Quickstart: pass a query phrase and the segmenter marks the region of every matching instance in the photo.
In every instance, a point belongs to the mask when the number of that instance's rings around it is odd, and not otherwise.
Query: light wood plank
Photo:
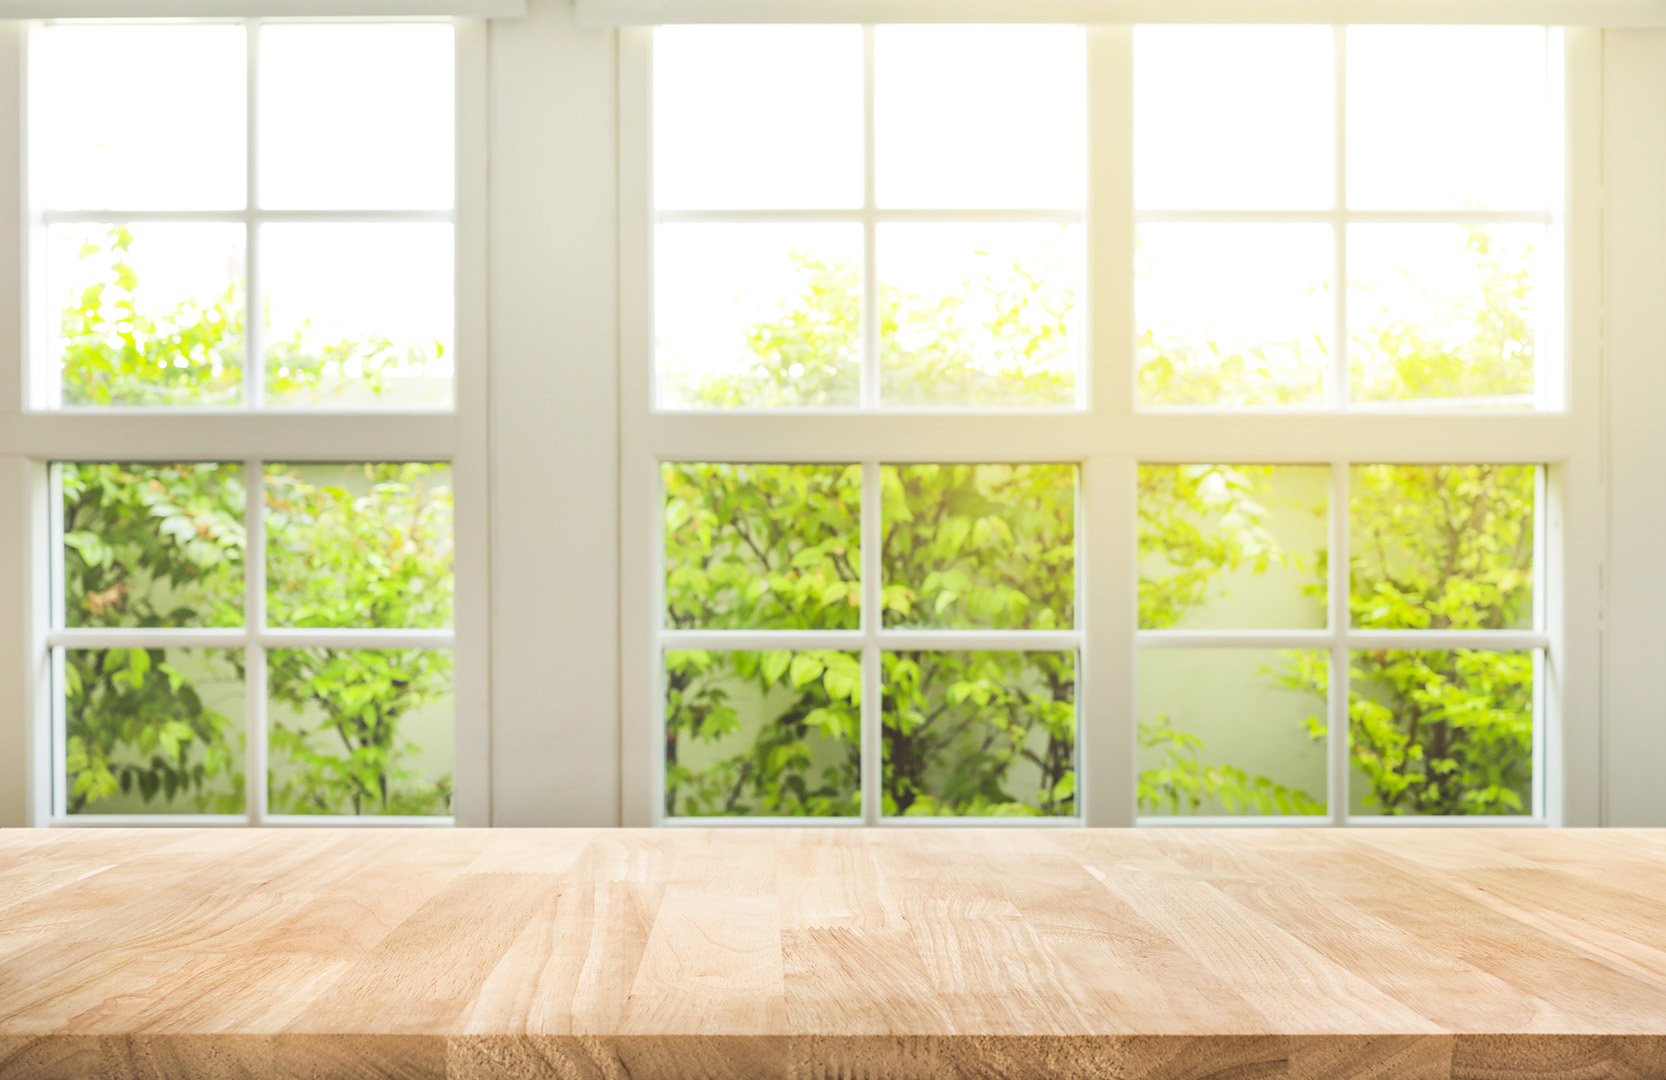
[[[0,1080],[310,1076],[428,1080],[557,1076],[601,1080],[737,1080],[1262,1077],[1320,1080],[1666,1078],[1666,832],[1012,829],[433,831],[361,829],[0,832]]]

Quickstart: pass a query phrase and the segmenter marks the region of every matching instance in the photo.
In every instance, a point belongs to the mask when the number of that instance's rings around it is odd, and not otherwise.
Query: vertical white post
[[[491,638],[490,579],[491,515],[489,450],[488,229],[488,140],[490,127],[487,94],[487,24],[481,20],[455,20],[456,38],[456,284],[456,376],[457,442],[453,468],[455,499],[455,637],[454,818],[460,826],[478,827],[491,825]]]
[[[1328,576],[1328,627],[1337,640],[1330,650],[1327,705],[1328,715],[1327,762],[1328,766],[1327,801],[1332,825],[1346,825],[1349,811],[1351,659],[1348,636],[1350,625],[1350,462],[1342,461],[1332,463],[1329,501]]]
[[[881,465],[876,461],[863,462],[860,527],[861,625],[863,632],[862,672],[862,698],[860,708],[861,752],[861,800],[864,824],[871,826],[879,824],[883,805],[883,773],[882,652],[878,637],[883,624],[881,600],[883,528],[882,513]]]
[[[1083,609],[1077,617],[1084,632],[1077,689],[1079,798],[1083,820],[1091,827],[1122,827],[1134,825],[1137,791],[1136,724],[1136,629],[1138,614],[1136,573],[1137,523],[1137,462],[1129,456],[1093,456],[1083,466],[1081,488],[1081,533],[1090,543],[1078,543],[1077,573],[1082,576]]]
[[[47,547],[48,521],[46,470],[23,456],[0,456],[0,610],[12,614],[0,622],[0,685],[11,689],[0,697],[0,827],[44,826],[52,815],[53,790],[62,785],[53,779],[50,704],[53,694],[44,637],[49,621]]]
[[[1346,408],[1350,398],[1350,373],[1348,319],[1347,194],[1346,27],[1339,25],[1333,27],[1334,187],[1332,216],[1334,249],[1333,278],[1333,338],[1330,401],[1337,409]]]
[[[874,25],[863,26],[863,67],[864,151],[863,166],[864,186],[862,220],[863,224],[863,265],[861,311],[861,330],[862,348],[859,384],[859,403],[864,408],[874,408],[880,404],[881,296],[877,250],[876,191],[876,31]]]
[[[266,571],[264,517],[264,473],[262,460],[250,459],[243,462],[245,500],[244,513],[246,534],[244,583],[245,667],[245,750],[246,812],[250,825],[260,825],[269,811],[267,795],[267,716],[268,708],[266,652],[259,638],[266,625]]]
[[[663,582],[663,496],[660,464],[649,441],[646,422],[654,403],[653,307],[651,177],[652,30],[628,27],[618,34],[619,168],[618,378],[620,447],[619,592],[620,823],[631,828],[662,824],[665,816],[666,727],[663,658],[658,637],[664,621]]]
[[[258,409],[264,406],[265,380],[264,351],[264,305],[262,300],[259,209],[259,88],[261,24],[259,20],[247,20],[245,24],[246,43],[246,202],[244,213],[245,286],[243,404],[246,409]]]
[[[54,647],[47,653],[44,636],[48,628],[67,627],[64,546],[60,541],[65,532],[61,466],[55,463],[35,470],[36,495],[32,521],[45,523],[44,533],[35,529],[29,539],[34,549],[29,566],[37,575],[31,608],[37,620],[36,648],[46,661],[43,666],[38,660],[33,670],[46,672],[35,688],[41,696],[33,711],[38,724],[36,731],[45,735],[34,757],[46,767],[41,800],[54,818],[67,815],[67,717],[66,650]]]
[[[24,456],[0,456],[0,612],[9,613],[0,620],[0,687],[15,688],[0,696],[0,827],[44,824],[51,808],[44,798],[48,769],[42,754],[46,745],[36,706],[48,700],[43,637],[46,612],[40,582],[38,558],[45,517],[37,466]],[[24,299],[28,280],[28,232],[31,226],[27,203],[25,95],[27,23],[0,23],[0,138],[22,156],[19,169],[0,174],[0,204],[8,203],[16,211],[0,217],[0,288],[0,325],[11,329],[0,341],[0,424],[17,423],[29,403],[29,347]]]
[[[861,625],[863,629],[860,769],[861,802],[864,825],[878,826],[883,812],[883,717],[882,652],[878,637],[883,625],[881,601],[883,527],[882,516],[881,465],[876,461],[863,462],[860,529]],[[863,265],[861,311],[862,364],[859,382],[859,403],[869,410],[881,405],[881,298],[877,244],[876,181],[876,27],[863,26]]]
[[[1079,812],[1090,827],[1131,826],[1136,814],[1136,634],[1138,614],[1136,577],[1138,462],[1130,456],[1090,456],[1082,465],[1077,537],[1078,625],[1084,630],[1077,685]],[[1087,403],[1098,424],[1127,428],[1134,421],[1136,398],[1133,254],[1135,242],[1133,158],[1133,29],[1119,26],[1088,27],[1088,188]]]
[[[1332,825],[1346,825],[1349,811],[1351,659],[1348,638],[1350,622],[1350,462],[1342,461],[1331,465],[1328,566],[1329,626],[1337,640],[1330,650],[1327,698],[1327,804]],[[1333,62],[1333,282],[1332,383],[1330,400],[1334,408],[1346,409],[1351,399],[1348,309],[1347,126],[1347,33],[1344,25],[1335,25],[1332,32]]]
[[[1604,231],[1607,200],[1604,175],[1604,31],[1572,28],[1561,32],[1565,102],[1559,150],[1563,161],[1563,198],[1551,206],[1564,229],[1564,310],[1559,363],[1539,374],[1556,403],[1573,411],[1573,459],[1546,469],[1543,512],[1544,555],[1539,576],[1545,596],[1542,625],[1551,639],[1545,662],[1541,733],[1545,747],[1541,812],[1551,825],[1592,826],[1605,823],[1602,774],[1605,731],[1603,683],[1608,583],[1604,563],[1609,537],[1609,477],[1602,461],[1608,422]]]
[[[1087,288],[1088,403],[1093,414],[1108,424],[1127,425],[1135,410],[1135,342],[1133,254],[1136,237],[1133,165],[1133,31],[1129,27],[1089,27],[1088,32],[1088,193],[1086,220],[1088,233]]]

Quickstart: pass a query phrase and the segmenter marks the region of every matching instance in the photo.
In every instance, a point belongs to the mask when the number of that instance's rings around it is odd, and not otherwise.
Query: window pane
[[[666,626],[677,629],[855,629],[859,626],[861,469],[855,465],[741,465],[672,463],[662,466],[665,501]]]
[[[1150,224],[1140,227],[1136,261],[1136,308],[1140,404],[1147,406],[1260,406],[1322,403],[1328,386],[1334,302],[1330,291],[1335,257],[1330,226],[1302,224]]]
[[[1255,629],[1324,628],[1326,624],[1327,511],[1330,470],[1325,466],[1142,465],[1139,470],[1139,624],[1142,629]]]
[[[47,228],[47,282],[43,317],[50,356],[57,360],[64,406],[223,406],[237,404],[242,398],[243,302],[243,227],[230,224],[143,223],[134,225],[72,224]]]
[[[1329,655],[1322,650],[1190,649],[1142,651],[1138,656],[1139,813],[1151,815],[1317,815],[1326,813],[1326,694]]]
[[[444,24],[385,25],[275,25],[260,29],[260,199],[263,206],[279,208],[446,209],[453,205],[454,48],[452,27]]]
[[[1523,465],[1366,465],[1351,468],[1351,605],[1353,625],[1365,628],[1453,630],[1531,628],[1533,624],[1535,467]]]
[[[450,627],[453,614],[453,496],[449,466],[408,464],[267,465],[265,483],[268,622],[277,627],[428,629]]]
[[[1135,29],[1135,178],[1137,206],[1155,209],[1322,209],[1334,205],[1334,62],[1330,27],[1144,26]]]
[[[1498,225],[1476,226],[1425,224],[1421,225],[1358,225],[1349,229],[1351,396],[1359,402],[1412,403],[1425,407],[1529,408],[1534,405],[1538,311],[1536,289],[1546,234],[1543,226]]]
[[[283,224],[262,225],[262,285],[267,307],[267,399],[270,404],[330,408],[445,408],[453,401],[453,226],[436,223],[362,224]]]
[[[1350,710],[1353,814],[1422,815],[1531,814],[1534,654],[1526,651],[1377,650],[1353,653]]]
[[[243,623],[244,492],[241,466],[225,464],[138,465],[65,463],[59,466],[63,493],[63,579],[65,620],[68,627],[225,627]]]
[[[1375,26],[1347,30],[1348,196],[1351,207],[1370,209],[1544,209],[1547,203],[1550,122],[1546,31],[1539,27],[1435,27]]]
[[[668,817],[711,816],[850,816],[859,815],[861,655],[853,652],[773,650],[759,652],[682,650],[665,653],[666,707],[666,777],[665,812]]]
[[[454,754],[453,656],[449,651],[322,648],[270,650],[267,657],[270,700],[269,803],[275,814],[441,816],[450,815]]]
[[[654,306],[659,405],[672,408],[701,407],[855,406],[858,401],[862,227],[842,224],[674,224],[657,228]]]
[[[59,25],[46,26],[30,49],[35,115],[44,202],[54,209],[239,209],[245,206],[246,41],[244,28],[233,25]]]
[[[244,701],[242,653],[236,650],[155,648],[141,649],[66,649],[63,668],[66,734],[66,807],[70,814],[141,814],[240,813],[244,812]]]
[[[916,465],[882,467],[884,531],[882,600],[886,626],[949,628],[1059,629],[1073,626],[1075,581],[1075,465]]]
[[[1038,652],[905,652],[883,654],[884,812],[888,815],[925,816],[1070,816],[1075,814],[1075,653]]]
[[[861,206],[863,196],[863,46],[859,26],[682,26],[656,29],[654,39],[654,176],[656,204],[663,208],[829,208]]]
[[[1042,224],[883,224],[878,227],[878,257],[881,279],[882,404],[905,407],[964,406],[1054,407],[1074,404],[1081,346],[1076,303],[1083,279],[1083,242],[1080,227]]]
[[[1085,181],[1085,47],[1082,29],[1068,26],[930,26],[881,26],[875,30],[876,162],[877,200],[881,206],[927,208],[1079,207],[1083,204]]]

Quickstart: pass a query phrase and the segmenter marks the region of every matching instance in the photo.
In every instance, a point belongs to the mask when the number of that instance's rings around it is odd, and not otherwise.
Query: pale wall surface
[[[1610,31],[1605,37],[1605,174],[1608,197],[1607,258],[1609,536],[1603,737],[1604,825],[1666,824],[1666,650],[1666,459],[1666,115],[1666,31]]]
[[[493,672],[492,825],[616,825],[618,822],[618,605],[615,37],[611,31],[575,29],[569,3],[544,0],[523,20],[493,22],[491,29],[491,389]]]

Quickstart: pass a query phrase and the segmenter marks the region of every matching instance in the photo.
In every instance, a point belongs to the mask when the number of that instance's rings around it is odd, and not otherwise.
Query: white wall
[[[490,292],[493,642],[492,823],[496,825],[611,825],[618,822],[618,597],[615,36],[612,31],[575,29],[569,2],[541,0],[526,19],[494,22],[491,28]]]
[[[1666,615],[1666,31],[1610,31],[1605,35],[1604,166],[1607,201],[1606,239],[1608,375],[1609,560],[1606,573],[1605,678],[1603,738],[1604,825],[1666,826],[1666,632],[1660,619]]]

